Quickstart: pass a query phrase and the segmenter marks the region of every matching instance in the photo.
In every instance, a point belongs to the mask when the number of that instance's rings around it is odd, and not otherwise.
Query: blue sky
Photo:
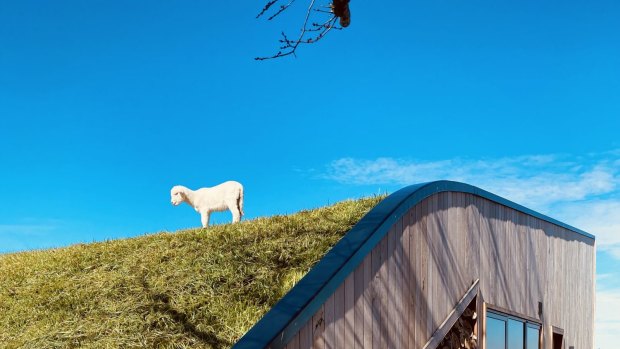
[[[273,22],[255,19],[263,3],[178,1],[162,3],[108,1],[0,2],[0,198],[0,253],[125,237],[197,226],[200,218],[187,206],[171,207],[169,189],[179,183],[195,189],[235,178],[246,186],[246,218],[293,212],[353,197],[393,191],[408,184],[437,179],[452,179],[474,184],[597,235],[597,348],[613,348],[620,337],[620,141],[620,21],[620,2],[614,0],[586,1],[394,1],[388,6],[352,0],[352,26],[329,34],[321,43],[300,48],[297,57],[258,62],[252,58],[276,53],[280,30],[296,33],[307,6],[301,2]],[[229,221],[230,215],[223,212],[212,217],[217,224]]]

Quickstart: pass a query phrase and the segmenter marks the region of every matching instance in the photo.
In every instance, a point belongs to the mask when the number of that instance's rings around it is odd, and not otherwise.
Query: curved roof
[[[232,347],[237,349],[254,348],[264,348],[271,344],[275,348],[283,348],[286,344],[355,268],[362,262],[364,258],[388,232],[391,226],[412,207],[431,195],[442,192],[460,192],[473,194],[567,229],[594,240],[593,235],[544,215],[479,188],[463,183],[451,181],[435,181],[406,187],[390,195],[376,206],[353,227],[282,299]]]

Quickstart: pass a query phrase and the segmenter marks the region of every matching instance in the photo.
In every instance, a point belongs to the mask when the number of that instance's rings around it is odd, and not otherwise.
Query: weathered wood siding
[[[445,192],[431,196],[412,208],[392,227],[390,231],[287,345],[288,349],[326,348],[422,348],[427,341],[474,281],[479,278],[481,295],[489,307],[502,308],[539,320],[543,325],[544,349],[550,349],[551,325],[563,328],[566,347],[589,348],[593,346],[594,278],[594,241],[582,235],[471,194]],[[543,315],[538,315],[538,302],[543,302]]]

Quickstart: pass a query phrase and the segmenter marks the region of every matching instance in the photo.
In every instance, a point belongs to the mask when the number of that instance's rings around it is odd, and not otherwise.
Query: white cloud
[[[596,236],[598,248],[607,252],[616,258],[620,260],[620,200],[608,199],[606,200],[594,200],[582,202],[572,202],[559,204],[555,209],[555,216],[559,219],[591,233]]]
[[[334,180],[343,183],[361,185],[406,185],[440,179],[448,179],[470,183],[535,209],[545,211],[552,205],[562,202],[582,200],[606,194],[617,193],[620,172],[615,153],[596,156],[592,155],[585,158],[571,158],[565,155],[541,155],[479,160],[453,159],[434,161],[420,161],[389,158],[365,159],[344,158],[336,160],[329,164],[324,178]]]
[[[599,348],[603,349],[610,348],[616,348],[618,343],[620,340],[620,319],[617,314],[620,314],[620,289],[614,289],[610,290],[597,290],[596,301],[597,306],[596,311],[595,325],[596,341],[595,348]]]
[[[610,253],[620,259],[620,156],[617,151],[600,154],[591,154],[585,157],[573,157],[566,155],[540,155],[478,160],[462,159],[451,159],[435,161],[420,161],[389,158],[365,159],[344,158],[336,160],[329,164],[324,178],[348,184],[361,185],[406,185],[440,179],[449,179],[472,184],[526,206],[552,216],[596,235],[598,247]]]

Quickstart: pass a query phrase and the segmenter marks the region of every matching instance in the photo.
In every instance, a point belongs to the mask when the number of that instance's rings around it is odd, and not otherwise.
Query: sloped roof
[[[232,347],[236,349],[263,348],[271,344],[275,348],[282,348],[310,318],[345,279],[363,260],[366,255],[375,247],[388,232],[392,225],[414,206],[426,198],[441,192],[459,192],[472,194],[487,199],[529,215],[565,228],[589,238],[594,239],[593,235],[474,186],[454,181],[435,181],[410,186],[393,193],[377,205],[358,222],[284,297]]]

